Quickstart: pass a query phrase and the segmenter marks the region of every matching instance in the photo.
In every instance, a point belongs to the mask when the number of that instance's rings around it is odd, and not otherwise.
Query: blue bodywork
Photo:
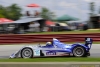
[[[89,52],[91,48],[92,44],[92,42],[93,42],[91,38],[85,38],[85,43],[83,44],[79,43],[75,43],[70,45],[60,42],[58,39],[54,38],[53,39],[52,44],[43,46],[39,45],[37,47],[37,44],[35,48],[35,46],[26,46],[22,48],[16,52],[12,54],[11,54],[10,58],[16,58],[14,57],[18,58],[16,57],[21,57],[21,53],[23,49],[28,48],[33,49],[32,50],[34,54],[33,53],[33,57],[37,56],[41,57],[39,56],[62,56],[73,55],[74,53],[74,56],[76,52],[73,52],[73,49],[75,49],[75,47],[79,47],[79,46],[83,48],[80,48],[84,51],[82,52],[81,50],[81,53],[84,53],[85,56],[90,56],[90,52]],[[26,50],[28,51],[30,49]],[[83,57],[83,54],[82,55]]]
[[[85,44],[77,43],[75,43],[71,45],[66,44],[61,42],[57,39],[54,38],[51,45],[41,46],[41,48],[55,48],[55,47],[59,49],[60,50],[49,50],[49,49],[45,51],[54,52],[63,52],[72,53],[74,47],[75,48],[76,46],[80,46],[85,48],[86,52],[89,52],[90,48],[91,50],[92,43],[92,39],[88,38],[85,40]],[[63,48],[61,50],[58,48]]]

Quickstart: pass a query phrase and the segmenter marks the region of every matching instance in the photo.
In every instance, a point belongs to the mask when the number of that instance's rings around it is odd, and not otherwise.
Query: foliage
[[[14,20],[18,20],[22,15],[21,13],[22,9],[16,4],[13,4],[7,7],[3,7],[1,4],[0,9],[0,18],[6,18]],[[55,16],[54,12],[52,12],[48,9],[44,7],[43,7],[40,13],[41,17],[48,20],[52,20]]]
[[[18,6],[16,5],[18,4],[13,4],[7,7],[0,6],[0,18],[4,18],[4,17],[9,19],[16,20],[17,20],[22,16],[21,11],[22,9]]]
[[[5,14],[6,13],[5,6],[4,8],[1,4],[0,7],[0,18],[4,17],[2,18],[6,17]]]
[[[8,7],[7,8],[7,13],[8,11],[7,18],[15,20],[19,19],[22,15],[21,13],[21,9],[18,5],[17,7],[17,4],[14,4]]]
[[[41,17],[47,19],[48,20],[52,20],[55,16],[54,12],[52,12],[48,9],[44,7],[43,7],[40,14],[41,14]]]

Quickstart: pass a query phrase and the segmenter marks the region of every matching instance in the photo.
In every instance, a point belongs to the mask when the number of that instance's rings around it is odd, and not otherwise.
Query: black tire
[[[74,46],[73,53],[74,57],[88,57],[86,55],[86,51],[84,47],[80,46],[76,46],[75,48]]]
[[[33,58],[33,50],[32,49],[27,47],[21,50],[21,58]],[[26,52],[26,51],[28,51]],[[26,53],[26,54],[25,54]]]

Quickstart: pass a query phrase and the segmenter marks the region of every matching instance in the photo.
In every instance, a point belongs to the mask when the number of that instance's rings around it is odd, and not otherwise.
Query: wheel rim
[[[22,57],[25,58],[30,58],[32,55],[32,50],[30,49],[24,49],[22,52]]]
[[[74,55],[77,56],[83,56],[84,52],[84,49],[80,47],[78,47],[74,49]]]

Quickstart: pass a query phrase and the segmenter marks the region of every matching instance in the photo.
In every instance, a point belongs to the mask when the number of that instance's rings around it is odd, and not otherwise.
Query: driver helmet
[[[52,43],[51,42],[47,42],[46,45],[51,45]]]

